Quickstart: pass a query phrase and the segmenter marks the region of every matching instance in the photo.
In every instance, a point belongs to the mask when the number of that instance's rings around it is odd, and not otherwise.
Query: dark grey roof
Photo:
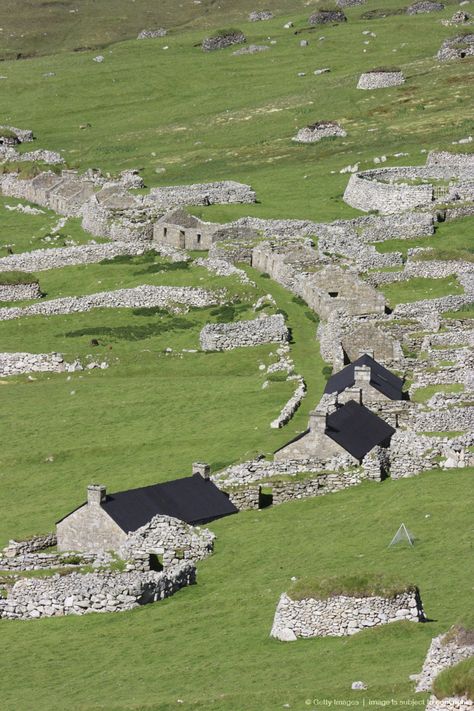
[[[395,429],[364,406],[352,400],[328,416],[325,433],[359,461],[377,445],[388,445],[391,436],[395,433]]]
[[[179,227],[190,228],[196,228],[203,224],[200,219],[188,213],[182,208],[176,208],[159,219],[159,223],[175,225]]]
[[[365,354],[341,370],[330,377],[325,388],[325,393],[343,392],[345,389],[353,386],[355,381],[354,374],[354,370],[356,366],[369,366],[371,369],[371,377],[370,384],[377,390],[382,393],[391,400],[400,400],[404,397],[402,392],[403,384],[403,380],[398,377],[368,355]]]
[[[203,523],[235,513],[239,510],[232,504],[227,495],[217,488],[213,482],[205,479],[199,473],[193,476],[153,485],[107,495],[106,500],[101,505],[108,514],[125,532],[134,531],[147,523],[156,515],[166,515],[174,517],[193,525]]]

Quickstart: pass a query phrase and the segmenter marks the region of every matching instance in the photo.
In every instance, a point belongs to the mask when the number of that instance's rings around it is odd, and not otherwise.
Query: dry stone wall
[[[8,302],[9,301],[20,301],[40,298],[42,294],[40,287],[38,283],[32,283],[28,284],[12,284],[4,285],[0,284],[0,301]]]
[[[26,316],[45,315],[53,315],[86,312],[96,308],[138,308],[161,307],[177,312],[182,312],[182,307],[205,307],[219,303],[220,296],[215,292],[210,292],[200,288],[184,287],[174,287],[144,285],[136,287],[107,292],[102,292],[80,297],[66,297],[52,300],[24,307],[0,308],[0,321],[16,319]]]
[[[405,83],[405,77],[401,71],[385,72],[380,72],[374,71],[361,74],[357,86],[358,89],[371,90],[392,87],[401,85]]]
[[[183,587],[194,583],[196,573],[194,564],[184,563],[162,572],[89,573],[85,574],[56,575],[43,579],[31,579],[25,578],[16,582],[6,599],[0,599],[0,618],[9,619],[32,619],[73,614],[80,615],[95,612],[114,612],[130,610],[138,606],[169,597]]]
[[[112,244],[98,244],[90,243],[78,246],[41,249],[0,258],[0,272],[17,270],[27,272],[35,272],[83,264],[97,263],[105,259],[111,259],[120,255],[141,255],[146,248],[142,245],[128,242],[116,242]]]
[[[241,347],[254,346],[267,343],[280,343],[288,341],[289,335],[284,318],[280,313],[272,316],[266,316],[253,320],[228,323],[207,324],[202,330],[200,336],[200,346],[203,351],[221,351]]]
[[[175,207],[190,205],[199,205],[240,203],[244,204],[256,202],[256,195],[250,186],[233,181],[220,181],[211,183],[164,187],[151,189],[145,204],[166,210]]]
[[[450,642],[445,633],[433,638],[422,668],[421,672],[417,679],[416,692],[424,692],[432,690],[432,685],[435,679],[441,671],[457,664],[463,660],[474,656],[474,644],[462,644],[454,637]]]
[[[15,353],[0,353],[0,377],[35,372],[63,372],[66,366],[62,355],[58,353],[40,354],[19,352]]]
[[[425,618],[418,591],[402,593],[393,598],[373,597],[362,598],[343,596],[337,596],[326,599],[312,599],[292,600],[286,593],[282,594],[278,603],[270,636],[283,641],[290,641],[299,638],[326,636],[342,636],[351,635],[367,628],[404,620],[415,622],[424,621]]]
[[[296,142],[305,143],[313,143],[327,137],[345,137],[347,134],[345,130],[336,122],[332,121],[322,121],[300,129],[296,135],[292,140]]]

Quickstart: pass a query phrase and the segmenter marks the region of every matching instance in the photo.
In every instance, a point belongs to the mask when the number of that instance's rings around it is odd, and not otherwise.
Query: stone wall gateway
[[[418,590],[402,593],[392,598],[385,598],[377,596],[360,598],[344,596],[336,596],[325,599],[308,598],[300,600],[292,600],[286,593],[282,594],[278,603],[270,636],[283,641],[293,641],[299,638],[326,636],[342,636],[351,635],[367,628],[404,620],[415,622],[425,621],[425,617]]]
[[[207,324],[200,332],[200,346],[203,351],[219,351],[228,350],[239,347],[255,346],[267,343],[279,343],[286,342],[289,337],[289,332],[285,324],[284,317],[280,314],[269,316],[264,316],[253,320],[230,323]]]

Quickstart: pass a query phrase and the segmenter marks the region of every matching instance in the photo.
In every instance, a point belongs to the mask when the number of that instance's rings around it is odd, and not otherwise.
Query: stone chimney
[[[371,376],[371,368],[368,366],[354,366],[354,387],[358,388],[362,388],[370,384]]]
[[[324,434],[326,429],[327,423],[327,413],[321,410],[315,410],[310,413],[309,423],[310,427],[310,431],[313,433],[320,433]]]
[[[89,506],[98,506],[105,501],[106,497],[106,487],[102,485],[92,484],[87,487],[87,502]]]
[[[192,475],[200,474],[206,481],[210,479],[211,468],[209,464],[204,462],[194,462],[192,465]]]

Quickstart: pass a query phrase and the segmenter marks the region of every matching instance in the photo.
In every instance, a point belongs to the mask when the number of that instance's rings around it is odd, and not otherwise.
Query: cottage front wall
[[[112,550],[117,551],[126,539],[126,534],[99,505],[85,504],[57,524],[57,547],[59,551],[103,552]]]
[[[203,223],[197,227],[186,227],[168,223],[163,223],[159,222],[154,225],[153,234],[153,240],[159,243],[168,245],[177,249],[198,250],[209,250],[213,243],[213,236],[217,229],[214,225],[210,226]]]
[[[350,456],[347,451],[336,442],[326,435],[320,432],[311,431],[296,441],[290,443],[275,453],[274,458],[276,461],[306,459],[310,458],[327,459],[341,455]],[[358,464],[358,460],[354,459],[354,464]]]

